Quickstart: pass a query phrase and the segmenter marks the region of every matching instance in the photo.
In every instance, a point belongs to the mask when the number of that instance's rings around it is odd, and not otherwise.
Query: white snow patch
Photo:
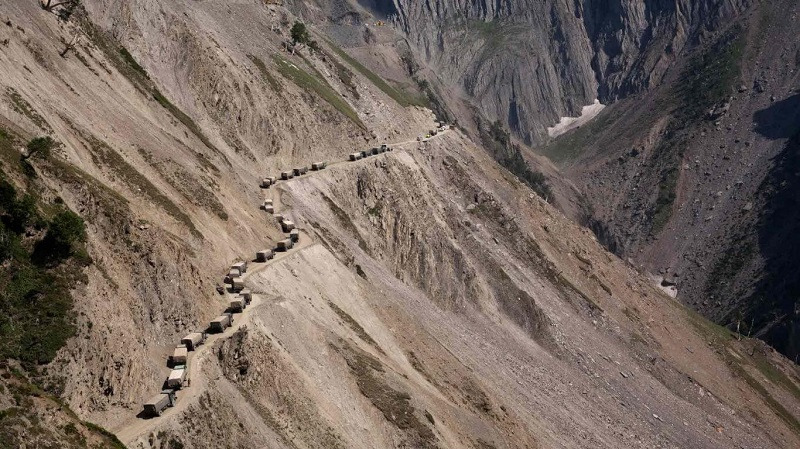
[[[579,117],[562,117],[558,123],[552,127],[547,128],[548,135],[551,137],[556,137],[570,130],[578,127],[588,122],[600,113],[605,107],[605,105],[601,104],[598,99],[595,99],[593,104],[584,106]]]

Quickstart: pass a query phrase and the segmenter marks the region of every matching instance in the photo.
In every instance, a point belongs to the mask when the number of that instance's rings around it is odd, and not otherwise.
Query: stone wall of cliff
[[[394,6],[383,6],[382,11],[397,11],[392,16],[396,25],[418,51],[418,56],[435,71],[443,84],[458,87],[489,120],[501,119],[519,138],[528,143],[539,143],[547,138],[546,127],[558,122],[559,117],[579,115],[581,106],[589,104],[597,97],[606,104],[649,87],[661,80],[671,63],[687,46],[699,41],[748,6],[749,0],[666,1],[658,0],[550,0],[546,1],[524,0],[497,2],[478,0],[434,0],[423,2],[408,0],[393,0]]]

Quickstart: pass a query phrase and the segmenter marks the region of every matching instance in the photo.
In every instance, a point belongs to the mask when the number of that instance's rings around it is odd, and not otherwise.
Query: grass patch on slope
[[[118,72],[127,78],[136,89],[146,96],[150,96],[178,120],[207,147],[217,153],[222,154],[210,141],[193,119],[176,106],[165,96],[158,89],[146,70],[138,63],[129,51],[106,33],[97,27],[87,18],[83,18],[80,23],[86,34],[98,48],[102,51]]]
[[[6,93],[10,101],[12,109],[16,112],[24,116],[41,129],[51,134],[52,129],[47,121],[21,96],[17,90],[11,87],[6,87]]]
[[[34,124],[46,132],[52,133],[53,129],[44,117],[41,116],[31,104],[27,102],[17,90],[12,87],[6,87],[6,94],[11,103],[11,107],[16,113],[24,116]]]
[[[37,193],[40,188],[32,178],[27,178],[27,187],[21,188],[8,176],[23,169],[13,163],[9,164],[4,158],[0,175],[0,360],[13,359],[20,361],[27,368],[52,361],[57,352],[75,332],[72,289],[80,283],[87,282],[82,268],[92,263],[84,245],[86,235],[84,222],[79,216],[63,206],[45,204]],[[0,130],[0,147],[5,156],[19,141],[7,131]]]
[[[665,137],[654,153],[662,160],[662,168],[656,199],[649,213],[651,220],[651,235],[657,235],[662,231],[671,217],[674,204],[679,173],[679,167],[690,127],[703,120],[709,118],[708,111],[724,102],[733,91],[734,85],[741,72],[740,62],[746,43],[746,31],[740,26],[735,26],[721,37],[715,44],[691,59],[686,69],[682,72],[675,95],[677,103],[672,114],[672,118],[665,131]]]
[[[569,162],[578,158],[584,149],[592,143],[597,136],[614,124],[618,118],[618,114],[614,112],[613,108],[607,108],[602,111],[593,119],[587,123],[579,127],[559,136],[538,151],[541,154],[547,157],[555,163],[562,166]]]
[[[760,394],[766,403],[775,414],[781,419],[798,435],[800,435],[800,423],[794,415],[772,396],[766,388],[756,379],[752,376],[739,364],[735,361],[728,363],[732,370],[749,385]]]
[[[422,415],[412,403],[412,396],[406,392],[398,390],[387,379],[388,375],[381,361],[361,350],[350,345],[346,342],[340,341],[340,346],[331,345],[344,359],[350,370],[362,395],[369,399],[376,408],[381,411],[387,421],[394,425],[409,440],[407,446],[422,449],[439,447],[436,433],[417,415]]]
[[[722,289],[722,285],[726,284],[732,280],[753,258],[757,251],[756,243],[747,238],[741,238],[732,242],[732,247],[725,251],[722,255],[714,264],[704,286],[704,292],[710,296],[716,296]]]
[[[330,41],[326,41],[332,50],[349,65],[368,79],[368,80],[400,105],[404,107],[411,106],[427,107],[427,102],[422,99],[398,89],[390,85],[381,77],[366,67]]]
[[[349,314],[332,302],[328,301],[329,306],[337,315],[344,322],[357,334],[360,339],[372,346],[382,354],[384,354],[384,352],[377,343],[355,319]]]
[[[798,379],[797,377],[793,380],[782,371],[778,369],[771,363],[764,354],[756,352],[753,357],[754,366],[771,382],[777,386],[781,386],[793,395],[796,400],[800,400],[800,387],[798,387]]]
[[[309,93],[317,96],[321,98],[354,123],[363,129],[366,129],[366,127],[351,106],[332,88],[323,80],[305,71],[294,64],[288,61],[279,55],[275,54],[272,57],[281,75]]]
[[[677,166],[671,166],[662,174],[658,184],[658,193],[653,208],[651,223],[651,233],[655,235],[659,233],[667,224],[672,214],[672,206],[677,196],[676,192],[678,179],[680,173]]]
[[[270,72],[262,60],[257,57],[252,55],[248,55],[248,57],[258,69],[262,77],[272,89],[274,92],[279,93],[283,91],[283,87],[280,83]]]
[[[736,26],[727,32],[713,45],[705,51],[691,58],[688,66],[682,74],[677,92],[680,102],[680,106],[676,111],[676,117],[691,120],[697,120],[703,117],[709,108],[726,100],[733,91],[734,83],[738,80],[741,70],[740,62],[746,43],[746,31],[740,26]]]
[[[699,332],[721,357],[734,375],[742,379],[761,396],[767,406],[797,434],[800,435],[800,421],[776,399],[772,395],[765,386],[750,374],[744,366],[749,365],[757,369],[771,382],[777,387],[781,387],[796,398],[800,397],[800,389],[783,373],[776,368],[762,355],[754,355],[748,358],[734,349],[733,344],[738,335],[726,328],[709,321],[689,308],[678,305],[687,314],[688,320]],[[735,352],[739,357],[733,356]]]
[[[205,146],[218,152],[219,151],[209,140],[190,116],[186,114],[179,108],[170,102],[157,88],[153,87],[152,94],[153,98],[163,107],[168,111],[196,136]]]
[[[140,75],[149,80],[150,77],[146,70],[141,66],[129,52],[126,48],[120,46],[119,53],[123,61],[132,69],[140,74]]]

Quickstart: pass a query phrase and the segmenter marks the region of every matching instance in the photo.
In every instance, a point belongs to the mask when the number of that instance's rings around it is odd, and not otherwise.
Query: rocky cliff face
[[[398,25],[417,51],[418,57],[433,68],[443,84],[455,87],[472,100],[488,118],[501,120],[527,142],[543,139],[545,126],[557,122],[560,116],[575,112],[595,99],[598,85],[591,65],[592,49],[580,18],[576,16],[573,6],[560,3],[544,4],[526,1],[501,3],[436,1],[424,2],[396,1]]]
[[[751,2],[747,0],[723,0],[666,2],[655,0],[640,1],[630,0],[602,1],[584,0],[576,14],[582,17],[586,35],[592,43],[592,65],[599,83],[599,97],[605,104],[652,86],[660,80],[669,68],[671,63],[685,48],[705,39],[722,25],[742,12]]]
[[[770,123],[795,116],[791,88],[795,72],[776,73],[777,66],[796,67],[795,51],[782,27],[769,31],[770,16],[794,10],[791,1],[766,13],[767,6],[749,0],[677,1],[586,0],[573,2],[541,1],[484,2],[443,0],[424,2],[396,0],[392,4],[360,3],[393,19],[421,61],[430,66],[442,85],[455,86],[453,97],[465,97],[489,120],[499,119],[526,143],[538,145],[550,141],[544,131],[562,116],[577,116],[581,107],[596,98],[609,105],[634,95],[644,95],[605,114],[584,133],[578,132],[549,146],[547,152],[562,163],[587,147],[597,158],[568,163],[568,174],[585,192],[584,217],[611,251],[640,260],[650,269],[680,276],[681,297],[713,319],[761,336],[794,357],[797,353],[794,288],[779,279],[794,277],[770,243],[768,226],[784,229],[785,223],[764,224],[780,210],[788,210],[786,204],[762,193],[785,191],[788,181],[781,187],[768,160],[789,161],[791,129],[778,137],[758,132]],[[750,47],[743,79],[729,72],[742,56],[743,41],[759,42]],[[737,123],[753,120],[757,129],[744,131]],[[742,141],[761,149],[756,154],[742,147]],[[724,127],[730,139],[715,134]],[[731,29],[738,22],[746,23],[742,29]],[[717,109],[706,117],[706,109]],[[768,112],[780,107],[782,113]]]
[[[497,2],[440,0],[427,2],[395,0],[392,17],[423,60],[431,65],[443,84],[457,86],[490,120],[499,119],[527,143],[539,143],[546,139],[545,129],[558,121],[559,117],[579,115],[581,106],[590,104],[597,98],[607,103],[649,87],[661,79],[672,61],[683,49],[743,10],[746,0],[664,2],[631,0],[566,2],[525,0],[509,2]]]
[[[559,163],[567,176],[581,186],[586,202],[586,221],[609,248],[668,278],[666,282],[678,284],[679,298],[717,322],[748,335],[760,336],[793,359],[798,356],[797,315],[797,220],[793,218],[796,209],[797,169],[796,151],[800,106],[800,49],[797,39],[798,4],[792,1],[761,3],[709,35],[676,63],[661,84],[636,97],[611,105],[593,122],[542,147],[542,151]],[[722,12],[734,6],[721,3]]]

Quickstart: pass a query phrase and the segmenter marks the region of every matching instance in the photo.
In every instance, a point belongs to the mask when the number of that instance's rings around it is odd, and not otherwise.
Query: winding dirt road
[[[178,416],[206,390],[209,381],[203,370],[203,365],[213,353],[215,343],[231,336],[240,328],[248,324],[255,310],[266,305],[271,298],[263,294],[254,293],[251,303],[242,313],[234,314],[234,320],[232,326],[223,333],[209,334],[204,344],[190,354],[188,362],[188,377],[191,385],[185,387],[178,391],[176,405],[165,410],[160,417],[152,418],[142,418],[134,414],[125,421],[126,425],[111,429],[126,446],[137,440],[138,438],[151,432],[173,416]],[[294,249],[288,252],[276,253],[275,258],[264,263],[253,263],[243,277],[244,281],[254,274],[273,264],[278,262],[316,244],[307,235],[301,232],[300,238]],[[226,294],[226,298],[231,299],[232,295]]]
[[[152,432],[160,426],[174,418],[179,416],[206,391],[209,380],[207,376],[203,371],[203,366],[207,361],[209,356],[213,356],[213,348],[216,342],[223,340],[234,334],[240,328],[248,324],[255,309],[265,306],[270,299],[264,294],[254,293],[252,302],[243,312],[235,314],[232,326],[223,333],[215,334],[210,334],[204,344],[190,354],[188,362],[188,377],[192,386],[187,386],[178,391],[176,405],[165,410],[160,417],[152,418],[142,418],[137,414],[132,414],[118,426],[110,429],[127,447],[143,436]],[[253,262],[249,264],[248,270],[242,277],[246,285],[249,278],[267,267],[316,244],[308,235],[301,230],[299,240],[291,250],[286,252],[276,252],[274,258],[264,263]],[[413,144],[421,144],[428,140],[419,141],[413,139],[387,145],[398,148]],[[375,157],[371,156],[354,162],[347,160],[336,161],[329,164],[327,168],[346,163],[362,163]],[[273,199],[276,210],[280,207],[280,194],[274,194]],[[232,295],[226,293],[226,300],[233,299]],[[440,136],[449,130],[444,130],[432,138]],[[292,182],[289,180],[278,183]]]

